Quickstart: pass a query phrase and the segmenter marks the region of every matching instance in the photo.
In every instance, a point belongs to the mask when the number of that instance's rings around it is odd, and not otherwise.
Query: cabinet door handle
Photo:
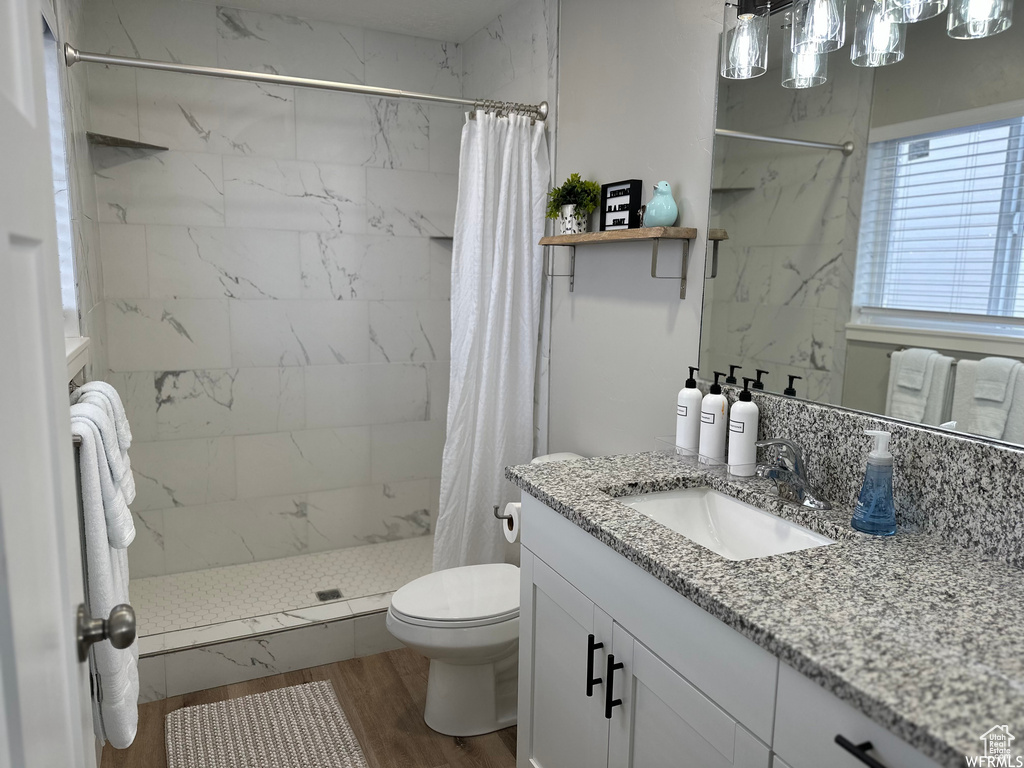
[[[594,655],[595,651],[604,647],[604,643],[595,642],[595,635],[591,634],[588,637],[587,681],[586,684],[586,693],[587,697],[592,697],[595,685],[602,683],[602,678],[598,677],[594,677]]]
[[[616,663],[615,658],[613,654],[609,654],[607,660],[607,676],[605,706],[605,717],[610,720],[612,716],[612,709],[622,704],[622,699],[613,699],[614,679],[614,672],[624,667],[624,663]]]
[[[870,768],[887,768],[883,764],[868,754],[867,753],[874,748],[870,741],[855,744],[840,734],[837,734],[834,740],[839,746]]]

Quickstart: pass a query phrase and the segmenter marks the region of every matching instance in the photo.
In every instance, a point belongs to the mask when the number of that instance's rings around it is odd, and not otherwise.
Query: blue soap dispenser
[[[875,442],[873,449],[868,456],[864,480],[856,505],[851,524],[854,529],[869,534],[883,536],[895,535],[897,528],[894,509],[892,480],[893,474],[893,458],[888,449],[891,436],[889,432],[866,429],[864,433],[874,438]]]

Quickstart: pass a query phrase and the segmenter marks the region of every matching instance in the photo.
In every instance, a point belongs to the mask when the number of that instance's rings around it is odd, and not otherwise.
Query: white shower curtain
[[[551,180],[544,124],[516,114],[505,118],[479,112],[463,127],[452,270],[452,336],[450,390],[434,551],[434,569],[502,561],[504,542],[500,527],[492,514],[493,505],[516,500],[517,494],[503,475],[504,466],[528,462],[532,457],[534,392],[541,296],[542,248],[538,243],[544,232],[546,194]]]

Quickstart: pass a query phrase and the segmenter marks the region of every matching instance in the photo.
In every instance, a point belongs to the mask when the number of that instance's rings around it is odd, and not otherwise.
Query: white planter
[[[558,220],[559,234],[563,235],[580,234],[587,231],[587,216],[584,214],[577,214],[576,209],[576,205],[565,205],[560,207],[560,214]]]

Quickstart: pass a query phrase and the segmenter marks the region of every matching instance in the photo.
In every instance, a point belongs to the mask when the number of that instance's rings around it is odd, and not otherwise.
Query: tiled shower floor
[[[132,580],[130,587],[131,601],[137,613],[140,651],[143,655],[281,630],[311,623],[337,620],[387,607],[391,592],[431,570],[433,536],[414,538],[260,562]],[[339,589],[342,598],[324,602],[318,600],[317,591]]]

